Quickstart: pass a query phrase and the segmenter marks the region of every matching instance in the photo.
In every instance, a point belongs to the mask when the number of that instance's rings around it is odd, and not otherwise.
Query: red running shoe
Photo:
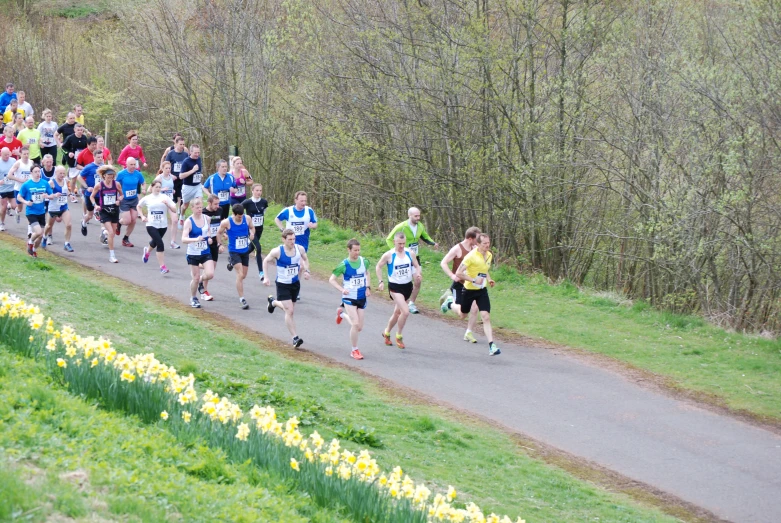
[[[336,324],[339,325],[342,323],[343,319],[341,315],[343,311],[342,307],[337,307],[336,316]]]
[[[214,298],[213,298],[207,290],[204,290],[202,294],[201,292],[201,298],[205,301],[213,301]]]
[[[383,336],[385,345],[390,346],[392,346],[392,343],[391,338],[389,333],[384,333],[383,331],[382,336]]]
[[[357,360],[361,360],[364,359],[363,354],[362,356],[361,352],[357,349],[351,351],[351,357]]]
[[[123,238],[122,243],[122,245],[125,247],[130,247],[130,248],[134,247],[134,243],[133,245],[129,240],[124,240]]]

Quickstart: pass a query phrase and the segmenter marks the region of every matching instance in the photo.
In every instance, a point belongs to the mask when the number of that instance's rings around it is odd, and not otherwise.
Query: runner
[[[170,272],[165,264],[164,251],[164,242],[163,238],[170,224],[170,216],[169,209],[172,213],[176,213],[176,207],[170,197],[162,192],[162,182],[157,179],[150,184],[152,193],[145,196],[138,202],[138,214],[143,222],[147,223],[146,229],[151,239],[149,247],[145,246],[143,250],[143,262],[147,264],[150,253],[150,248],[156,249],[156,255],[160,268],[161,275]],[[142,211],[145,206],[148,210],[148,216]]]
[[[66,172],[64,166],[56,166],[54,175],[48,183],[52,190],[52,197],[48,202],[48,210],[49,218],[44,233],[43,246],[45,249],[50,242],[46,239],[51,237],[54,225],[57,221],[65,224],[65,235],[64,250],[68,252],[74,251],[70,243],[72,229],[71,216],[68,206],[68,193]]]
[[[77,170],[82,170],[85,166],[94,161],[94,153],[97,149],[98,145],[97,137],[92,136],[87,138],[87,147],[81,151],[78,155],[76,159],[76,166],[75,166]]]
[[[179,213],[179,225],[182,226],[184,222],[185,213],[191,201],[197,199],[201,200],[203,191],[202,182],[202,161],[200,158],[200,147],[194,144],[190,146],[190,154],[182,163],[179,177],[182,181],[182,202]]]
[[[440,306],[443,314],[452,309],[462,320],[464,316],[461,312],[462,295],[464,286],[463,281],[455,273],[460,266],[465,256],[475,248],[478,236],[481,232],[478,227],[471,227],[466,230],[464,240],[450,249],[439,265],[452,281],[450,292],[446,292],[440,299]],[[473,334],[476,325],[478,308],[475,302],[469,311],[467,328],[463,340],[473,343],[478,343]],[[452,262],[452,269],[447,265]]]
[[[15,92],[15,88],[14,83],[10,82],[5,85],[5,90],[0,96],[0,114],[4,113],[8,105],[12,99],[17,99],[17,95]]]
[[[122,225],[126,225],[127,229],[122,241],[122,246],[131,248],[134,247],[129,238],[135,227],[138,215],[137,206],[139,199],[139,193],[144,193],[146,186],[145,180],[141,171],[136,169],[136,158],[131,156],[126,159],[126,168],[118,173],[117,180],[123,187],[123,198],[120,204],[120,221],[116,228],[115,232],[117,236],[121,234],[121,229]]]
[[[434,247],[439,245],[431,239],[426,230],[424,224],[420,221],[421,217],[421,213],[418,208],[413,207],[408,210],[408,220],[397,224],[386,238],[387,245],[392,248],[394,246],[396,234],[401,231],[405,234],[407,247],[416,257],[418,264],[420,264],[419,249],[419,244],[422,241]],[[418,314],[418,310],[415,304],[420,288],[420,283],[416,279],[413,283],[413,288],[412,293],[409,297],[409,312],[413,314]]]
[[[235,187],[235,180],[228,172],[227,162],[221,159],[216,162],[217,172],[211,175],[203,185],[204,191],[209,195],[213,194],[218,195],[222,221],[229,217],[231,205],[231,189]]]
[[[406,302],[413,291],[413,281],[417,281],[418,287],[421,283],[422,275],[420,266],[415,256],[405,248],[407,238],[404,233],[400,231],[394,236],[394,248],[384,253],[376,266],[376,272],[378,279],[378,291],[382,291],[384,284],[381,271],[387,266],[388,284],[389,294],[395,305],[394,310],[385,329],[382,334],[386,346],[392,345],[390,334],[393,328],[397,323],[396,345],[401,349],[405,348],[402,332],[410,312]]]
[[[104,151],[98,147],[93,154],[93,162],[85,166],[80,172],[79,182],[83,189],[84,197],[84,202],[83,215],[80,226],[81,234],[87,237],[87,225],[94,215],[94,205],[91,196],[94,186],[100,182],[100,178],[97,173],[99,167],[104,164]]]
[[[276,263],[276,283],[277,297],[276,301],[271,294],[268,298],[268,312],[272,314],[277,306],[285,311],[285,323],[292,337],[294,347],[299,348],[303,343],[303,339],[297,335],[294,317],[295,302],[297,301],[300,288],[299,273],[302,266],[304,270],[304,278],[308,280],[310,276],[309,265],[306,250],[296,243],[296,235],[292,229],[284,229],[282,233],[283,244],[271,250],[264,260],[264,271],[268,273],[268,268],[271,263]],[[269,278],[265,278],[263,285],[270,286],[271,282]]]
[[[46,155],[41,162],[41,178],[48,183],[55,175],[55,168],[53,159],[50,155]],[[51,234],[43,238],[42,243],[44,247],[54,244],[53,238]],[[47,214],[49,211],[49,205],[52,201],[48,199],[45,203]],[[67,176],[66,178],[66,184],[67,182]]]
[[[174,150],[177,139],[181,137],[181,134],[178,132],[174,133],[174,134],[172,138],[172,145],[168,146],[164,151],[162,155],[159,163],[161,164],[165,161],[167,161],[167,155],[173,150]]]
[[[84,133],[84,126],[76,122],[73,127],[74,132],[63,141],[61,147],[63,154],[63,163],[69,167],[68,174],[69,180],[68,185],[71,192],[70,202],[77,203],[78,185],[77,177],[80,171],[76,167],[76,160],[80,152],[87,148],[87,137]],[[60,127],[62,130],[67,124]]]
[[[114,242],[115,228],[119,223],[119,206],[123,198],[121,184],[115,181],[116,173],[112,166],[105,165],[97,168],[97,173],[101,180],[95,187],[90,196],[91,201],[94,208],[98,213],[104,230],[105,242],[109,248],[109,261],[112,263],[118,263],[114,249]]]
[[[176,179],[171,173],[171,162],[167,161],[162,161],[160,168],[160,172],[157,176],[154,181],[159,181],[161,184],[161,194],[168,196],[173,202],[175,197],[175,191]],[[175,205],[174,213],[166,212],[168,228],[173,230],[173,222],[178,212]],[[173,236],[170,242],[170,247],[173,249],[178,249],[181,247],[174,240]],[[151,185],[147,191],[148,193],[152,191]]]
[[[139,144],[138,133],[136,130],[132,130],[127,133],[126,138],[129,144],[123,148],[116,162],[123,167],[127,167],[127,161],[130,157],[135,159],[139,170],[143,165],[143,169],[147,167],[146,161],[142,147]]]
[[[495,282],[490,276],[489,272],[492,261],[492,254],[490,250],[490,237],[482,232],[478,237],[477,248],[466,255],[456,272],[456,276],[465,282],[462,296],[461,311],[462,315],[469,313],[473,303],[477,304],[482,319],[484,332],[488,340],[489,350],[489,355],[493,356],[501,354],[500,348],[493,343],[492,330],[490,319],[490,301],[486,284],[494,288]]]
[[[41,136],[39,131],[35,127],[34,117],[29,116],[24,120],[26,128],[18,134],[17,138],[21,143],[29,148],[30,152],[30,159],[35,163],[40,165],[42,157],[40,145],[41,143]]]
[[[30,178],[21,185],[17,198],[20,203],[25,205],[25,214],[32,229],[32,233],[28,241],[28,254],[33,257],[37,257],[37,248],[41,242],[45,225],[45,207],[44,202],[50,198],[52,194],[52,189],[50,185],[41,179],[41,174],[40,167],[33,165],[30,174]]]
[[[263,232],[264,218],[265,211],[268,207],[268,203],[266,199],[262,198],[262,186],[259,182],[252,186],[252,197],[242,202],[246,214],[250,216],[254,229],[254,235],[252,241],[252,248],[255,252],[258,268],[260,281],[263,282],[264,278],[262,250],[260,240]]]
[[[218,239],[224,235],[228,242],[229,261],[227,267],[229,271],[236,270],[236,287],[242,308],[248,310],[249,306],[244,296],[243,282],[247,275],[249,262],[250,242],[249,238],[255,234],[253,223],[245,215],[243,205],[235,204],[232,209],[233,216],[222,221],[218,230]]]
[[[25,117],[34,116],[35,112],[32,106],[26,100],[26,93],[23,91],[18,91],[18,102],[19,108],[24,111]]]
[[[295,243],[303,247],[306,252],[308,248],[310,234],[310,230],[317,228],[318,223],[315,213],[311,208],[307,206],[307,193],[303,191],[298,191],[295,195],[294,200],[295,204],[282,210],[275,218],[275,222],[277,226],[281,230],[288,228],[294,231],[295,237]]]
[[[16,162],[11,156],[10,150],[6,147],[0,148],[0,231],[5,231],[5,219],[10,205],[12,209],[16,205],[15,202],[14,188],[15,184],[13,180],[8,178],[8,174],[10,170]]]
[[[233,176],[235,183],[234,187],[230,189],[231,195],[231,205],[240,204],[246,199],[247,189],[253,185],[253,180],[249,173],[243,165],[241,157],[236,156],[231,161],[232,167],[230,173]]]
[[[5,147],[9,148],[12,157],[17,161],[20,157],[20,152],[22,144],[15,136],[13,126],[8,125],[3,128],[3,138],[0,142],[0,147]]]
[[[14,181],[14,197],[16,198],[21,187],[30,177],[33,165],[33,162],[29,160],[29,149],[26,147],[21,147],[20,152],[20,159],[16,161],[9,171],[7,178]],[[17,198],[16,215],[16,222],[20,223],[23,204]],[[32,231],[28,226],[28,238]]]
[[[209,247],[212,260],[216,266],[218,260],[219,254],[224,252],[225,248],[218,240],[217,235],[222,219],[222,211],[219,204],[219,197],[214,194],[208,196],[206,208],[202,212],[208,219],[208,232],[207,236],[210,238]],[[208,292],[208,279],[198,289],[201,294],[201,299],[205,301],[211,301],[215,298]]]
[[[213,241],[207,234],[208,220],[203,214],[203,203],[200,198],[192,200],[192,214],[184,223],[181,242],[187,246],[187,262],[190,267],[192,279],[190,283],[191,301],[191,308],[202,308],[196,294],[203,284],[212,278],[214,274],[215,263],[211,258],[209,243]]]
[[[45,109],[42,114],[44,120],[38,125],[38,131],[40,132],[41,140],[41,152],[43,156],[50,154],[54,160],[57,158],[57,143],[56,136],[58,127],[57,123],[53,121],[53,112],[49,109]]]
[[[358,348],[358,337],[364,326],[364,313],[370,293],[371,284],[368,269],[370,262],[366,259],[360,256],[360,242],[356,239],[352,239],[347,242],[348,256],[334,270],[329,279],[329,283],[342,294],[342,305],[337,308],[336,324],[340,324],[345,319],[350,326],[351,357],[357,360],[365,359]],[[339,284],[337,279],[340,275],[343,279],[343,285]]]
[[[174,139],[174,148],[166,154],[165,161],[171,162],[171,171],[174,178],[174,201],[179,209],[182,203],[182,181],[180,178],[183,162],[191,155],[185,148],[185,141],[180,135]],[[181,229],[183,225],[183,221],[179,221],[177,227]],[[178,221],[180,216],[176,216]]]
[[[103,150],[103,159],[105,164],[112,164],[112,155],[109,149],[105,145],[105,140],[101,135],[96,136],[97,142],[97,149]]]
[[[3,123],[9,125],[14,125],[16,120],[17,115],[21,115],[24,119],[24,110],[18,107],[18,99],[12,99],[3,114]]]

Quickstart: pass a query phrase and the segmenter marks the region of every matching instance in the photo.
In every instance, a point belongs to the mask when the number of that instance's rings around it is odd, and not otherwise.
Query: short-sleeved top
[[[86,148],[81,151],[77,157],[76,161],[77,165],[85,166],[93,162],[94,162],[94,155],[92,150],[91,152],[89,148]]]
[[[303,210],[299,211],[293,205],[282,210],[277,216],[278,220],[286,222],[286,228],[292,229],[295,234],[295,243],[302,246],[307,252],[310,234],[309,223],[317,223],[317,219],[314,211],[307,205]]]
[[[265,211],[268,207],[268,203],[266,199],[262,198],[257,202],[250,199],[243,200],[242,205],[246,213],[250,218],[254,227],[263,227],[264,223],[264,215]]]
[[[15,136],[10,143],[5,141],[4,137],[0,137],[0,149],[7,147],[11,152],[13,157],[16,159],[20,159],[20,152],[19,150],[22,146],[22,144]]]
[[[220,177],[218,173],[214,173],[208,178],[204,184],[204,188],[208,189],[219,197],[220,201],[220,205],[226,205],[230,203],[230,189],[235,187],[235,181],[232,175],[228,174],[223,178]]]
[[[147,226],[156,227],[154,228],[162,229],[167,227],[167,212],[169,209],[168,205],[173,203],[170,197],[162,193],[158,194],[160,195],[149,194],[143,197],[139,203],[139,206],[145,206],[148,210],[148,217]]]
[[[17,108],[15,112],[16,113],[12,113],[11,109],[8,109],[3,113],[3,122],[7,124],[12,123],[14,118],[14,114],[22,114],[23,117],[25,115],[25,111],[21,108]]]
[[[41,137],[40,132],[36,129],[25,129],[17,135],[17,139],[25,146],[29,147],[30,157],[32,159],[36,159],[41,157],[41,151],[40,147],[41,141]]]
[[[0,95],[0,112],[4,112],[12,99],[17,99],[17,95],[15,92],[9,95],[5,90]]]
[[[343,277],[344,288],[349,291],[349,295],[344,295],[343,298],[354,299],[366,299],[366,294],[367,272],[370,262],[363,257],[359,257],[355,262],[350,261],[349,258],[344,259],[333,271],[333,275]]]
[[[202,162],[201,158],[194,160],[188,155],[186,159],[182,163],[181,172],[187,172],[197,165],[197,170],[191,175],[182,180],[183,185],[192,186],[196,186],[202,184],[203,180],[202,168]]]
[[[486,277],[489,272],[492,261],[492,255],[490,251],[486,252],[485,259],[478,249],[474,249],[464,257],[462,264],[468,277],[463,284],[466,290],[478,290],[486,287],[487,281]],[[469,281],[478,277],[483,277],[483,282],[479,286]]]
[[[30,179],[21,185],[19,192],[19,196],[24,199],[33,203],[30,205],[26,205],[25,215],[41,215],[45,214],[45,195],[52,194],[52,187],[45,181],[41,178],[36,182]]]
[[[4,161],[0,158],[0,193],[8,193],[14,190],[14,182],[6,178],[10,170],[15,163],[16,159],[15,161],[11,156],[9,159]]]
[[[66,138],[62,145],[62,149],[65,154],[62,155],[63,161],[71,168],[75,167],[78,154],[83,150],[87,148],[87,136],[83,133],[81,137],[77,137],[74,133]],[[73,158],[69,157],[68,153],[74,153]]]
[[[100,178],[97,174],[97,170],[100,166],[93,162],[87,165],[81,170],[80,175],[84,180],[87,185],[86,193],[90,193],[95,185],[100,182]]]
[[[123,191],[123,198],[126,200],[130,200],[138,198],[138,191],[140,186],[146,182],[140,170],[136,170],[131,173],[126,169],[124,169],[117,174],[116,181],[121,184]]]
[[[68,198],[69,192],[67,183],[67,179],[63,179],[63,183],[61,186],[54,177],[49,183],[53,185],[52,194],[60,193],[60,196],[50,199],[47,209],[49,213],[58,212],[63,212],[68,210]]]
[[[73,124],[65,123],[60,126],[56,132],[62,136],[63,143],[67,138],[75,133],[75,127],[78,122],[74,122]]]
[[[182,170],[182,166],[184,161],[189,158],[189,154],[185,149],[181,152],[176,152],[173,148],[166,156],[165,160],[171,163],[171,172],[174,176],[178,177]]]
[[[41,144],[42,147],[51,147],[56,145],[57,143],[55,136],[58,129],[57,123],[53,121],[49,123],[44,121],[39,124],[37,129],[40,132]]]

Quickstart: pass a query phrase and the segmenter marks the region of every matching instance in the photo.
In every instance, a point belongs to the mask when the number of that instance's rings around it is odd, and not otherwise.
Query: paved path
[[[553,446],[665,491],[729,520],[744,522],[781,522],[781,436],[643,388],[614,373],[548,350],[503,344],[501,356],[489,358],[484,337],[477,346],[462,341],[463,329],[424,316],[412,316],[405,331],[406,351],[383,346],[380,334],[392,309],[387,300],[371,299],[360,346],[366,359],[358,363],[349,357],[348,327],[334,325],[334,312],[340,296],[325,282],[311,281],[302,283],[304,300],[297,308],[297,324],[306,349],[421,392],[442,402],[468,410]],[[170,274],[161,276],[153,254],[147,266],[141,263],[141,247],[148,239],[144,226],[138,226],[131,239],[137,244],[135,248],[116,247],[119,264],[108,264],[108,250],[97,243],[98,225],[90,224],[88,238],[82,237],[75,223],[72,243],[77,252],[70,254],[63,252],[62,229],[55,231],[55,253],[187,303],[189,275],[183,249],[166,251]],[[272,315],[266,311],[265,298],[273,288],[262,286],[253,270],[244,285],[251,310],[240,310],[232,274],[227,272],[222,258],[210,288],[215,300],[203,308],[290,343],[280,309]],[[16,225],[11,217],[5,221],[11,235],[24,236],[27,224]]]

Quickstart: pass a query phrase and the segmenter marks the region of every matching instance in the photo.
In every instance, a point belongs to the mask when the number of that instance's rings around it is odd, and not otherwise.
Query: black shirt
[[[78,137],[74,134],[72,134],[63,142],[62,149],[64,153],[62,157],[64,164],[67,164],[71,168],[75,167],[78,154],[80,151],[87,148],[87,136],[83,133],[81,137]],[[68,153],[75,153],[72,158],[68,156]]]
[[[196,164],[199,168],[192,174],[182,180],[183,185],[192,186],[196,186],[203,183],[202,164],[202,160],[199,158],[195,160],[188,156],[182,163],[181,172],[185,173],[191,170]]]
[[[77,125],[77,121],[72,124],[66,123],[62,125],[57,129],[57,133],[59,133],[62,137],[63,142],[70,136],[75,133],[75,126]]]
[[[178,178],[179,175],[182,170],[181,168],[185,160],[189,157],[189,153],[185,150],[179,153],[172,149],[166,156],[165,160],[171,162],[171,173]],[[190,167],[192,169],[192,163]]]

